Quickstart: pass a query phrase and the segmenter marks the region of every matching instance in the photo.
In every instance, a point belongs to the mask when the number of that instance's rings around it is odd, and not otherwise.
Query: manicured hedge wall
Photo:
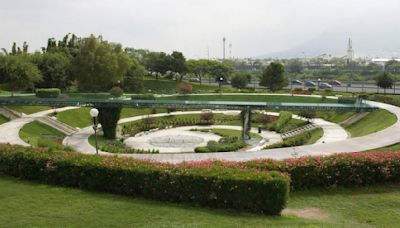
[[[228,168],[217,166],[198,165],[192,166],[184,164],[178,165],[158,164],[113,156],[104,156],[86,155],[63,151],[53,151],[46,149],[25,148],[16,146],[0,145],[0,173],[19,177],[24,179],[40,181],[47,183],[84,189],[138,196],[165,201],[184,202],[211,207],[224,208],[229,208],[273,215],[278,215],[287,203],[289,191],[289,177],[280,173]]]
[[[264,160],[246,162],[241,164],[244,168],[256,168],[262,170],[275,170],[288,173],[291,178],[292,189],[303,189],[315,187],[346,186],[371,185],[374,184],[400,181],[400,152],[360,152],[358,153],[350,153],[340,154],[324,157],[307,157],[296,159],[291,159],[282,161]]]
[[[273,130],[279,133],[281,133],[281,131],[292,118],[292,113],[290,112],[285,111],[281,111],[278,119],[274,124],[271,130]]]
[[[61,92],[60,89],[56,88],[51,88],[47,89],[36,89],[36,96],[40,98],[58,98]]]

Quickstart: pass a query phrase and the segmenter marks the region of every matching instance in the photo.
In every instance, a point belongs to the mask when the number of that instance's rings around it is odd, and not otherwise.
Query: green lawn
[[[311,130],[311,138],[304,144],[307,145],[313,144],[315,143],[323,136],[324,132],[322,128],[319,128]]]
[[[38,142],[44,140],[49,141],[60,144],[65,136],[64,134],[49,126],[36,121],[35,121],[25,125],[20,131],[19,134],[22,140],[29,144],[33,146],[38,146]]]
[[[209,101],[240,101],[263,102],[284,102],[305,103],[337,103],[337,100],[333,99],[324,99],[316,97],[293,96],[273,95],[248,95],[244,94],[234,95],[221,95],[215,94],[217,95],[203,95],[183,96],[161,97],[156,99],[167,100],[186,100]]]
[[[374,149],[370,150],[368,150],[373,152],[380,151],[400,151],[400,143],[396,144],[385,147]]]
[[[243,213],[227,210],[213,209],[189,206],[184,204],[179,204],[153,201],[140,198],[127,197],[108,194],[83,191],[75,189],[50,186],[23,181],[8,177],[0,176],[0,227],[137,227],[226,227],[322,227],[396,227],[400,220],[400,189],[398,185],[347,189],[319,190],[291,193],[288,208],[295,209],[317,208],[327,216],[319,220],[301,218],[295,215],[287,215],[274,217],[254,214]]]
[[[1,124],[5,123],[9,121],[10,120],[2,115],[0,115],[0,124]]]
[[[9,108],[10,108],[18,112],[19,112],[27,114],[32,114],[37,112],[44,111],[51,109],[51,107],[43,106],[9,106]]]
[[[396,123],[397,119],[397,117],[393,114],[386,110],[375,110],[360,120],[346,127],[346,130],[350,133],[352,137],[358,137],[370,134],[384,129]]]
[[[339,123],[344,121],[351,117],[351,116],[355,114],[354,112],[317,112],[316,114],[317,118],[322,118],[328,121],[336,123]]]
[[[89,113],[91,108],[87,107],[82,107],[84,108],[75,109],[62,112],[61,112],[57,114],[57,118],[58,120],[67,124],[73,127],[76,127],[83,128],[91,125],[93,121]],[[152,109],[141,109],[127,108],[123,108],[121,112],[121,118],[133,117],[134,116],[144,115],[152,113]],[[156,112],[159,113],[166,112],[166,110],[164,109],[156,109]]]

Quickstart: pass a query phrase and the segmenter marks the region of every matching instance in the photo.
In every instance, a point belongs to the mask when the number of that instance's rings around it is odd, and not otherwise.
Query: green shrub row
[[[86,155],[63,151],[54,151],[42,149],[25,148],[17,146],[0,145],[0,173],[25,179],[38,181],[51,184],[79,188],[88,190],[108,192],[132,196],[139,196],[152,199],[175,202],[184,202],[197,205],[220,208],[226,208],[275,215],[279,214],[287,203],[289,191],[289,177],[278,172],[272,172],[226,168],[218,166],[211,167],[199,164],[195,166],[183,164],[179,165],[159,164],[114,156],[104,156]]]
[[[281,111],[279,115],[279,117],[275,123],[273,124],[271,129],[269,129],[277,132],[280,133],[282,130],[286,125],[292,118],[292,113],[290,112],[285,111]]]
[[[306,131],[301,133],[287,138],[282,141],[283,142],[273,144],[265,147],[265,149],[281,148],[298,146],[303,145],[312,137],[311,131]]]
[[[39,98],[58,98],[60,96],[61,92],[61,90],[57,88],[49,88],[47,89],[36,89],[36,96]]]
[[[282,161],[266,160],[262,160],[246,162],[242,164],[235,164],[246,168],[252,168],[264,170],[274,170],[290,174],[292,188],[297,190],[318,187],[351,186],[360,186],[394,182],[400,182],[400,151],[392,152],[368,152],[346,153],[323,157],[304,157],[296,159],[290,159]]]
[[[341,104],[352,104],[356,103],[357,99],[356,97],[339,97],[338,99],[338,103]]]
[[[106,144],[99,147],[101,151],[110,152],[108,153],[125,154],[157,154],[160,152],[157,150],[148,150],[131,148],[127,147],[124,143],[116,140],[110,142],[110,141]]]
[[[131,98],[133,100],[155,100],[155,98],[154,94],[135,94],[137,95],[132,95]]]
[[[213,140],[209,141],[205,147],[196,147],[195,150],[196,153],[221,152],[227,152],[236,151],[247,146],[246,142],[243,140],[239,139],[236,137],[223,137],[217,142]]]

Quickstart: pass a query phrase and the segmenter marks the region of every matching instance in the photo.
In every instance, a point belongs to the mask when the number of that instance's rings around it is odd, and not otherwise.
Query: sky
[[[207,49],[211,58],[222,58],[222,37],[226,36],[227,57],[230,57],[228,45],[232,43],[232,57],[242,58],[281,55],[314,55],[325,53],[331,53],[338,56],[345,55],[348,38],[352,38],[356,56],[378,56],[400,55],[400,0],[247,0],[0,0],[0,47],[10,49],[13,41],[21,45],[23,41],[27,41],[32,52],[45,45],[49,37],[60,39],[66,34],[71,32],[79,36],[102,35],[104,39],[122,44],[127,47],[140,48],[163,52],[181,51],[189,58],[207,58]]]

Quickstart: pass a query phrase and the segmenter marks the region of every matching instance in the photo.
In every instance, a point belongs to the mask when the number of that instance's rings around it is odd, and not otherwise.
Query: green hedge
[[[250,161],[234,165],[240,167],[265,170],[274,170],[290,174],[291,180],[292,188],[296,190],[317,187],[352,186],[360,186],[396,182],[400,182],[400,152],[359,152],[357,153],[346,153],[323,157],[306,157],[295,159],[290,159],[282,161],[266,160]]]
[[[265,149],[282,148],[286,147],[290,147],[304,145],[311,137],[312,136],[311,131],[305,131],[305,132],[289,137],[283,140],[282,142],[273,144],[265,147]]]
[[[339,97],[338,99],[338,103],[341,104],[355,104],[357,100],[357,98],[355,97]]]
[[[88,190],[108,192],[142,197],[165,201],[182,202],[211,207],[222,208],[229,208],[278,216],[287,203],[289,191],[289,178],[285,175],[278,172],[269,172],[228,168],[198,164],[194,166],[183,164],[179,165],[159,164],[114,156],[104,156],[86,155],[62,151],[53,151],[45,149],[24,148],[18,146],[0,145],[0,173],[31,180],[52,184],[79,188]]]
[[[131,98],[133,100],[155,100],[155,98],[154,94],[135,94],[137,95],[132,95]]]
[[[39,98],[58,98],[61,93],[60,89],[56,88],[51,88],[47,89],[36,89],[36,96]]]
[[[279,116],[278,120],[274,123],[271,130],[273,130],[279,133],[281,133],[282,130],[288,123],[292,118],[292,113],[290,112],[285,111],[281,111],[279,115]]]

